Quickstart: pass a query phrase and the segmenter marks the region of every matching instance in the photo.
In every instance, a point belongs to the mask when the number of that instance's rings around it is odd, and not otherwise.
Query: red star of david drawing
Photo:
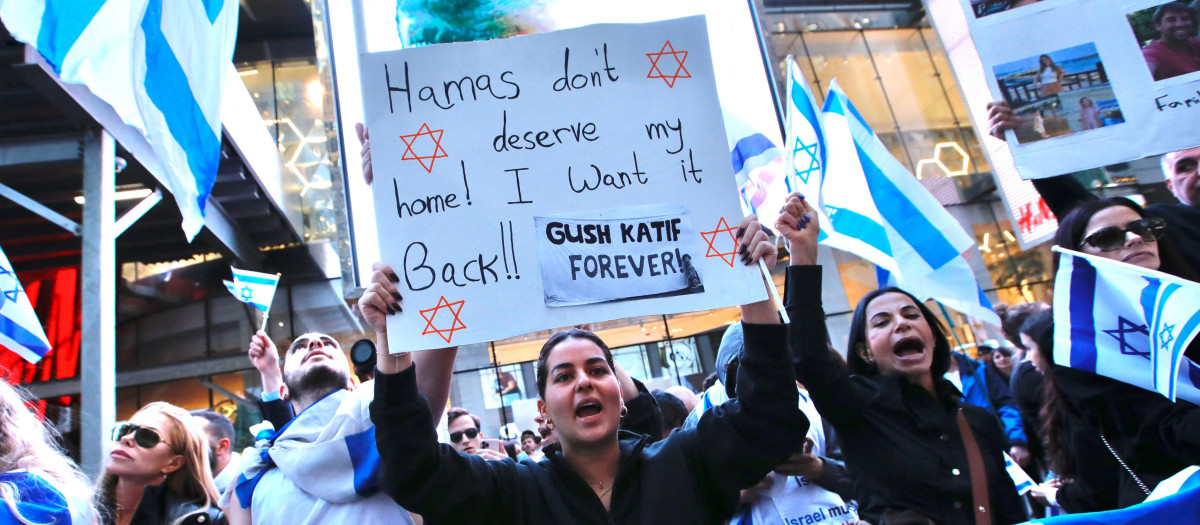
[[[402,160],[417,160],[428,173],[432,173],[433,163],[438,158],[443,158],[448,156],[440,144],[444,130],[431,130],[427,123],[423,123],[417,133],[409,135],[401,135],[400,137],[407,147],[402,157]],[[413,150],[413,146],[417,139],[422,136],[428,136],[433,143],[433,154],[423,156],[416,154]]]
[[[436,333],[448,343],[450,343],[454,332],[457,330],[465,329],[466,325],[460,320],[460,313],[464,305],[464,301],[460,300],[452,303],[448,302],[446,298],[442,296],[435,307],[428,309],[420,310],[420,315],[428,322],[421,335]],[[444,308],[453,316],[453,321],[450,328],[435,328],[433,324],[438,312]]]
[[[683,67],[689,51],[676,51],[668,39],[659,53],[646,53],[651,62],[651,68],[646,78],[662,78],[670,88],[673,88],[675,81],[680,78],[691,78],[691,74]],[[665,55],[671,55],[677,64],[675,72],[670,75],[666,75],[660,70],[658,62]],[[669,69],[669,63],[664,66]]]
[[[715,230],[708,232],[700,232],[708,246],[706,257],[719,257],[733,267],[735,263],[735,257],[737,253],[737,240],[734,233],[737,228],[728,226],[726,220],[721,217]],[[730,251],[726,252],[721,252],[715,245],[719,241],[718,236],[723,233],[728,233],[731,240]]]

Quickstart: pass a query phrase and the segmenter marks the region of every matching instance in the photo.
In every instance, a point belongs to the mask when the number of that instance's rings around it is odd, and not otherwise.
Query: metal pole
[[[508,422],[507,415],[505,409],[506,408],[501,379],[501,371],[498,364],[494,341],[489,343],[491,354],[494,375],[496,382],[496,389],[497,393],[500,398],[500,414],[502,422],[502,428],[507,426]]]
[[[114,140],[104,129],[92,129],[83,135],[83,184],[82,265],[81,374],[81,450],[83,471],[94,478],[102,472],[109,446],[107,433],[115,423],[115,268]]]

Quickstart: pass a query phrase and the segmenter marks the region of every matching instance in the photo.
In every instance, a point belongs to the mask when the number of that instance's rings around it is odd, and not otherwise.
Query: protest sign
[[[375,205],[381,257],[395,269],[406,312],[389,318],[388,332],[393,352],[496,340],[533,331],[595,321],[719,308],[767,298],[758,269],[739,263],[734,235],[741,215],[714,82],[704,18],[698,16],[645,24],[608,24],[500,40],[439,45],[365,55],[360,60],[366,120],[371,134]]]
[[[1017,128],[1006,135],[1021,178],[1035,179],[1109,165],[1196,146],[1200,139],[1191,129],[1200,113],[1200,47],[1194,10],[1185,3],[1156,0],[1049,0],[1042,2],[1023,0],[929,0],[931,16],[948,49],[972,40],[977,57],[951,53],[951,64],[967,90],[982,73],[993,100],[1005,100],[1022,119]],[[963,35],[959,23],[965,23],[970,35]]]

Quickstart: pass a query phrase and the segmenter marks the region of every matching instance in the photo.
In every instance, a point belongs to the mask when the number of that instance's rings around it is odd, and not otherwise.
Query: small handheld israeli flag
[[[51,348],[43,329],[12,267],[4,253],[0,249],[0,345],[13,351],[31,363],[36,363],[49,352]]]
[[[1054,315],[1054,359],[1057,364],[1102,375],[1162,394],[1173,401],[1178,397],[1194,403],[1200,402],[1200,366],[1185,357],[1184,352],[1200,331],[1200,285],[1171,275],[1120,262],[1054,247],[1061,256],[1055,282]]]
[[[268,274],[232,268],[233,281],[223,281],[227,288],[234,297],[240,301],[251,305],[260,310],[264,313],[264,328],[266,323],[266,316],[269,312],[273,297],[280,278],[279,275]]]

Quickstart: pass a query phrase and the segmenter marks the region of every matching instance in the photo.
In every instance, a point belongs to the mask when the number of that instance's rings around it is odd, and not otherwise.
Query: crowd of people
[[[457,348],[392,354],[387,337],[387,317],[406,315],[395,271],[378,262],[358,306],[378,346],[373,370],[352,370],[337,340],[315,332],[297,337],[281,354],[265,332],[254,334],[246,353],[262,378],[261,424],[253,428],[255,446],[238,453],[234,428],[224,416],[210,411],[190,412],[163,402],[149,403],[112,431],[112,454],[98,482],[89,482],[58,446],[53,427],[37,421],[16,389],[0,385],[0,523],[204,524],[383,523],[1018,523],[1048,514],[1110,510],[1140,504],[1157,483],[1200,461],[1200,411],[1196,406],[1055,362],[1052,306],[1031,302],[1000,310],[1006,342],[978,348],[975,357],[952,350],[947,330],[922,301],[898,287],[867,292],[852,313],[848,341],[832,341],[826,328],[816,244],[821,226],[804,195],[791,194],[773,227],[787,243],[785,325],[772,300],[741,305],[741,321],[725,330],[711,383],[698,394],[685,387],[653,392],[618,366],[604,340],[581,327],[558,331],[542,345],[536,365],[539,425],[512,444],[486,437],[479,417],[462,408],[446,408]],[[1055,245],[1194,280],[1200,237],[1200,147],[1164,155],[1163,167],[1178,204],[1143,206],[1124,198],[1097,199],[1068,177],[1038,181],[1037,188],[1060,219]],[[744,264],[775,266],[779,248],[754,216],[747,216],[736,232]],[[1021,498],[1008,471],[1008,456],[1038,482],[1027,498]],[[991,109],[991,133],[999,135],[1015,125],[1011,109],[996,103]],[[437,427],[443,415],[448,442],[439,442]],[[1185,357],[1200,359],[1200,344],[1192,344]],[[369,138],[359,130],[369,161]]]

